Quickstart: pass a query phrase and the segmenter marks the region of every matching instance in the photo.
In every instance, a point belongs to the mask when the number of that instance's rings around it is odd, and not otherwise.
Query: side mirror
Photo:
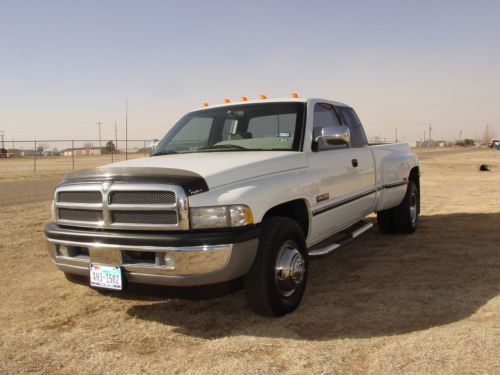
[[[313,139],[317,144],[321,140],[330,145],[347,145],[350,141],[350,131],[348,127],[343,125],[338,126],[326,127],[318,128],[314,129]]]
[[[158,146],[160,142],[158,139],[154,139],[150,141],[150,142],[151,153],[155,153],[154,152]]]

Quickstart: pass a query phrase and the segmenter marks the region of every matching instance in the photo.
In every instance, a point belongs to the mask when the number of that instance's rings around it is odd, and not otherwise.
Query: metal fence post
[[[34,141],[35,154],[34,155],[34,171],[36,174],[36,168],[37,152],[37,141]]]
[[[72,147],[72,169],[74,172],[74,151],[75,153],[74,146],[74,140],[71,141]]]

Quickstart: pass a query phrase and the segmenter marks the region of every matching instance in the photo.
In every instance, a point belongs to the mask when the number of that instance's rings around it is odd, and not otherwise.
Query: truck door
[[[372,210],[375,197],[375,178],[374,163],[370,149],[365,145],[360,148],[356,140],[352,140],[350,145],[330,145],[320,141],[315,150],[309,154],[309,168],[315,185],[313,191],[316,197],[311,197],[312,215],[313,224],[310,238],[312,242],[317,242],[352,224],[366,215]],[[349,126],[346,121],[350,119],[347,113],[341,115],[345,118],[343,122],[338,110],[330,103],[316,103],[314,107],[313,122],[313,140],[315,136],[315,132],[323,127],[344,125]]]
[[[368,146],[367,139],[362,125],[355,111],[351,107],[343,106],[335,106],[342,124],[346,126],[350,129],[351,136],[350,145],[355,162],[355,170],[357,177],[358,189],[361,193],[373,191],[376,187],[376,179],[375,162],[372,151]],[[356,204],[359,211],[364,216],[372,212],[375,205],[376,198],[376,194],[369,194],[366,199],[361,200]]]

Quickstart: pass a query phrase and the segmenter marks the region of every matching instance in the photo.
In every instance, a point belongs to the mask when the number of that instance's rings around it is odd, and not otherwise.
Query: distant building
[[[40,153],[38,153],[34,150],[21,150],[20,156],[23,157],[27,156],[31,156],[40,155]]]
[[[22,156],[23,150],[19,149],[12,148],[7,150],[7,153],[9,157],[18,157]]]
[[[74,154],[75,156],[86,155],[101,155],[103,150],[99,147],[84,147],[82,148],[69,148],[62,151],[62,155],[65,156],[70,156]]]

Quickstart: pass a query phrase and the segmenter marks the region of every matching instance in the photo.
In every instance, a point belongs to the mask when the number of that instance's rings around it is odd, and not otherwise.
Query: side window
[[[351,134],[351,147],[362,147],[366,145],[367,141],[365,133],[361,123],[357,115],[353,109],[349,107],[338,106],[336,108],[338,112],[341,119],[343,125],[349,127]]]
[[[313,129],[313,139],[320,135],[321,129],[330,127],[341,126],[337,115],[332,105],[325,103],[317,103],[314,108]],[[345,148],[345,146],[340,146],[330,145],[322,141],[318,142],[318,151],[331,149],[335,149],[340,147]]]

